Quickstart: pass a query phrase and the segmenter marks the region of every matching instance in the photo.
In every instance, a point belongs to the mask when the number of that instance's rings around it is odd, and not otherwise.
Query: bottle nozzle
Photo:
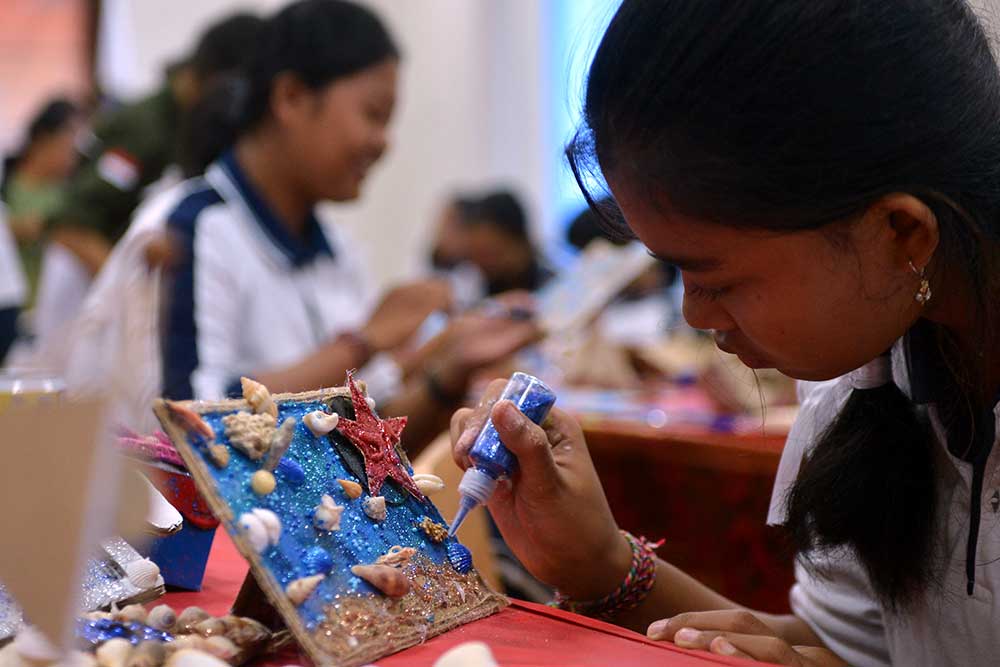
[[[462,496],[457,513],[450,526],[448,536],[454,537],[457,531],[470,511],[477,506],[476,500],[468,496]]]

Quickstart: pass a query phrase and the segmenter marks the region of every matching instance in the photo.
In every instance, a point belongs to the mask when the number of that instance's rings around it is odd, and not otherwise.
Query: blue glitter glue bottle
[[[517,459],[501,441],[491,419],[485,423],[469,453],[473,466],[467,469],[458,487],[461,497],[459,508],[449,530],[449,536],[453,536],[469,512],[478,505],[485,504],[493,493],[499,480],[510,476],[517,468]],[[554,392],[536,377],[517,371],[511,377],[498,400],[511,400],[523,414],[536,424],[542,424],[556,400]]]

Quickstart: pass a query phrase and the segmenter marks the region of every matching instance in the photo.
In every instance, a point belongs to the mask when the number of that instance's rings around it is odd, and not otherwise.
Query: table
[[[581,417],[588,445],[614,514],[622,528],[653,539],[666,538],[659,555],[731,599],[759,610],[780,613],[789,611],[787,595],[793,580],[793,551],[779,529],[765,526],[772,488],[786,434],[755,431],[721,432],[690,426],[666,426],[657,428],[635,420]]]
[[[379,667],[429,667],[447,649],[468,641],[483,641],[489,644],[501,667],[586,666],[631,665],[657,667],[710,667],[714,665],[758,665],[763,664],[682,650],[670,644],[649,641],[642,635],[603,622],[529,603],[516,602],[509,607],[490,617],[476,621],[376,662]],[[213,544],[201,592],[171,592],[152,605],[166,603],[178,610],[195,604],[216,615],[226,614],[247,572],[247,566],[221,527]],[[255,663],[259,666],[309,664],[303,658],[292,651]]]

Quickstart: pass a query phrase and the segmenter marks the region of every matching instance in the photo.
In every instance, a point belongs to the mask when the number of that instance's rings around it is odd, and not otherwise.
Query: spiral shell
[[[322,574],[317,574],[297,579],[289,583],[285,590],[287,596],[292,603],[296,605],[300,605],[313,593],[320,583],[326,576]]]
[[[274,402],[269,391],[266,386],[247,377],[241,377],[241,381],[243,396],[255,413],[260,414],[269,414],[276,420],[278,416],[278,411],[277,406]]]
[[[134,586],[142,590],[147,590],[153,588],[158,584],[160,577],[160,568],[151,559],[145,558],[127,563],[124,568],[129,582]],[[142,619],[136,619],[142,622],[145,620],[145,614]]]
[[[133,648],[130,642],[123,638],[114,638],[105,642],[98,647],[95,654],[99,667],[125,667],[127,660],[132,652]]]
[[[214,636],[207,638],[205,644],[205,650],[211,654],[227,662],[231,660],[240,653],[240,650],[233,641],[224,636]]]
[[[359,498],[362,494],[362,487],[356,482],[350,480],[340,479],[336,479],[348,497],[352,499]]]
[[[131,622],[145,623],[148,614],[145,608],[139,604],[131,604],[113,613],[114,620],[125,623],[133,623]],[[157,575],[159,571],[157,567]]]
[[[378,557],[375,564],[380,564],[398,567],[408,564],[411,559],[417,552],[415,548],[411,547],[403,547],[399,545],[395,545],[389,549],[387,553]]]
[[[387,516],[386,504],[384,496],[375,496],[364,499],[363,506],[364,512],[372,519],[380,522],[385,520]]]
[[[264,465],[264,469],[270,471],[274,471],[292,443],[296,424],[296,420],[292,417],[287,417],[275,431],[271,439],[269,451]]]
[[[414,474],[412,478],[419,490],[426,496],[430,496],[444,489],[445,485],[444,481],[439,477],[435,475],[426,473]]]
[[[387,565],[375,564],[371,565],[356,565],[351,568],[352,573],[370,584],[388,597],[397,598],[405,596],[410,591],[410,582],[401,570]]]
[[[146,623],[154,628],[165,631],[171,631],[177,622],[177,616],[174,610],[168,605],[163,604],[155,607],[149,612]]]
[[[317,437],[321,437],[326,435],[336,429],[339,422],[339,415],[335,413],[333,414],[328,414],[322,411],[317,410],[309,413],[303,417],[303,421],[309,430]]]
[[[316,506],[314,512],[314,525],[321,530],[334,531],[339,530],[341,518],[344,508],[336,504],[332,497],[328,495],[323,495],[321,499],[320,505]]]
[[[205,619],[210,618],[209,614],[201,608],[196,606],[191,606],[184,609],[177,618],[176,627],[180,633],[188,633],[192,632],[194,626]]]
[[[214,636],[224,636],[227,630],[227,624],[222,618],[210,617],[196,624],[193,628],[193,632],[201,636],[206,638]]]
[[[252,647],[265,641],[271,637],[271,632],[261,623],[251,618],[234,616],[227,616],[223,618],[227,625],[226,636],[240,648]]]
[[[262,496],[271,494],[276,487],[276,480],[273,474],[266,470],[261,469],[256,471],[251,478],[251,488],[255,494]]]

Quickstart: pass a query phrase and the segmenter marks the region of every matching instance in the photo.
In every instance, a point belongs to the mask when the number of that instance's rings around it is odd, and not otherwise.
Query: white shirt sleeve
[[[0,308],[20,307],[24,302],[27,294],[26,283],[18,254],[15,240],[8,226],[5,208],[0,204]]]

